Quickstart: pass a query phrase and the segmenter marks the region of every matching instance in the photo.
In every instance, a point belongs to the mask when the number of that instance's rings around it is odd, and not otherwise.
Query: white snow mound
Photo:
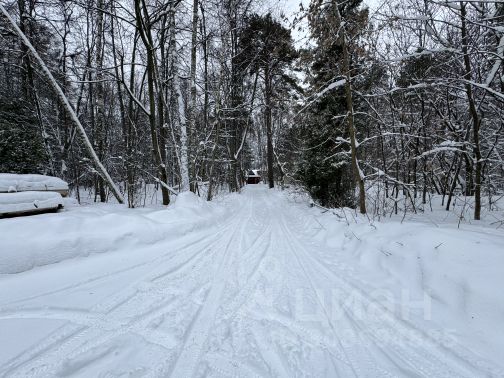
[[[192,192],[190,191],[186,191],[188,192],[184,192],[177,195],[176,198],[173,208],[179,209],[184,208],[197,208],[201,207],[204,202],[205,204],[205,201]]]
[[[68,184],[59,178],[55,177],[36,174],[22,174],[0,173],[0,193],[5,192],[11,192],[15,191],[19,192],[30,191],[68,191]]]
[[[0,275],[4,273],[16,273],[78,257],[121,250],[135,250],[197,232],[218,227],[218,219],[227,219],[231,208],[213,203],[209,204],[192,193],[183,193],[178,196],[176,201],[167,208],[159,209],[129,209],[122,205],[100,204],[89,206],[66,206],[66,211],[56,214],[45,214],[34,217],[22,217],[7,219],[0,219]],[[62,198],[57,192],[40,192],[36,195],[58,196],[61,203],[65,204],[70,200]],[[34,192],[0,194],[1,198],[27,195]]]

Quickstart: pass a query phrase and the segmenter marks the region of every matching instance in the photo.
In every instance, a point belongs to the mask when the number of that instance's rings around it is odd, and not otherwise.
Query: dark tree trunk
[[[272,120],[272,103],[271,99],[272,95],[272,86],[270,74],[270,69],[266,65],[265,70],[265,120],[267,136],[267,160],[268,182],[269,188],[274,188],[274,160],[273,143]]]

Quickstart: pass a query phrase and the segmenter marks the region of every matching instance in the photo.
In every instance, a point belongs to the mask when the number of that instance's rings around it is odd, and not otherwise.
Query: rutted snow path
[[[373,303],[366,291],[366,284],[355,278],[347,267],[333,259],[329,264],[323,256],[336,254],[312,242],[304,229],[302,210],[289,205],[282,195],[259,186],[246,189],[233,216],[223,222],[217,233],[204,229],[170,242],[169,250],[155,257],[151,254],[133,262],[118,254],[89,257],[89,261],[113,267],[107,271],[93,269],[85,260],[65,262],[15,276],[9,282],[10,286],[33,284],[33,294],[26,290],[19,297],[0,302],[0,325],[13,324],[9,340],[21,339],[30,332],[32,339],[15,346],[18,351],[0,366],[0,377],[44,377],[61,376],[84,377],[286,377],[466,377],[484,376],[477,368],[478,361],[460,348],[445,348],[390,312],[379,306],[368,312],[356,314],[347,308],[337,309],[327,298],[327,294],[336,291],[344,298],[356,297],[369,309]],[[60,280],[57,275],[63,270],[75,270],[75,275]],[[50,288],[41,293],[37,291],[37,280]],[[95,302],[82,300],[91,296],[99,297]],[[387,340],[393,334],[397,340]]]

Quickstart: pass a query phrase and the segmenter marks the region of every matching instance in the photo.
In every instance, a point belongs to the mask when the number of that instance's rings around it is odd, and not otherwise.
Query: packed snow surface
[[[366,219],[347,214],[349,222],[308,206],[308,201],[256,184],[240,193],[209,204],[186,192],[166,209],[127,209],[118,205],[71,207],[63,213],[26,218],[0,220],[0,318],[0,376],[10,377],[134,377],[478,377],[503,375],[504,337],[502,333],[504,238],[501,231],[491,227],[444,225],[389,220],[372,224]]]
[[[68,190],[68,184],[64,181],[56,177],[34,174],[20,174],[0,173],[0,192],[12,192],[16,191],[20,192],[27,191],[64,191]]]
[[[28,191],[26,192],[0,193],[0,214],[17,213],[48,209],[54,209],[63,206],[63,198],[58,192],[34,192]],[[13,230],[15,236],[17,230]],[[1,264],[1,257],[0,262]]]

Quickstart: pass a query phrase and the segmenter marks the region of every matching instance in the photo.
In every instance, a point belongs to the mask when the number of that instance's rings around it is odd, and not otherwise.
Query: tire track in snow
[[[104,324],[108,322],[107,318],[116,310],[120,312],[122,307],[137,297],[139,292],[137,286],[126,288],[111,298],[107,298],[94,307],[89,311],[90,317],[96,320],[85,326],[78,324],[66,324],[47,337],[45,341],[24,352],[20,356],[16,357],[3,366],[1,372],[6,375],[13,376],[39,376],[48,370],[49,366],[53,367],[62,360],[59,356],[65,355],[84,344],[90,339],[94,337],[93,331],[102,329]],[[221,243],[221,235],[236,226],[234,222],[240,213],[236,214],[225,222],[222,229],[216,234],[212,234],[209,242],[204,237],[179,249],[177,256],[171,256],[172,251],[156,259],[155,263],[156,267],[153,271],[142,277],[142,281],[154,281],[162,276],[165,278],[169,275],[181,270],[189,264],[194,257],[203,256],[207,250],[212,250],[214,246]],[[162,272],[159,266],[163,261],[162,257],[170,255],[164,262],[170,262],[177,259],[183,259],[182,252],[193,248],[201,243],[204,248],[197,248],[195,253],[187,260],[178,264],[175,269],[171,268],[167,270],[161,264]],[[143,296],[148,298],[150,293],[164,285],[161,283],[141,292]],[[103,344],[114,337],[114,334],[101,339]],[[49,317],[55,319],[58,315],[53,312]],[[64,314],[60,313],[60,317],[65,318]],[[11,318],[15,318],[11,310]],[[43,309],[37,315],[42,315]],[[209,258],[209,254],[203,257]],[[51,364],[51,360],[56,361]]]
[[[399,376],[385,369],[373,358],[371,353],[365,347],[357,337],[353,338],[352,335],[342,335],[339,331],[342,327],[334,324],[331,314],[325,303],[325,299],[320,297],[320,289],[327,286],[328,281],[324,280],[322,284],[316,282],[316,278],[320,278],[320,273],[310,269],[310,265],[306,260],[301,258],[294,243],[297,241],[297,237],[289,229],[283,216],[279,218],[279,227],[281,231],[285,236],[286,250],[291,253],[314,294],[318,307],[322,309],[325,321],[338,344],[339,349],[343,352],[347,362],[347,366],[352,370],[347,372],[344,375],[352,374],[356,377],[381,377],[390,378]]]
[[[432,374],[449,377],[459,374],[465,374],[465,376],[482,376],[479,366],[484,367],[472,353],[460,353],[458,344],[448,348],[432,339],[432,337],[422,330],[415,327],[412,323],[398,317],[388,309],[370,298],[363,287],[369,286],[367,283],[349,273],[351,269],[344,264],[331,264],[330,266],[338,270],[338,274],[331,270],[320,260],[316,256],[325,248],[313,241],[308,248],[302,244],[298,236],[302,231],[298,228],[297,242],[301,245],[300,249],[306,258],[313,261],[315,270],[320,274],[325,274],[328,280],[335,280],[348,292],[359,295],[359,298],[369,306],[378,305],[382,315],[378,318],[382,320],[381,327],[385,327],[401,337],[408,338],[413,333],[419,335],[420,343],[426,343],[429,348],[412,349],[412,347],[404,348],[393,343],[387,348],[381,348],[381,352],[395,364],[403,358],[406,365],[412,366],[415,371],[426,370],[422,367],[418,368],[415,362],[421,359],[437,362],[427,375]],[[361,321],[360,322],[345,308],[345,315],[348,321],[353,323],[357,329],[370,335],[373,343],[380,345],[381,335],[373,328]],[[411,358],[406,356],[407,351],[417,353],[417,356]],[[499,371],[499,368],[484,366],[487,371]],[[452,369],[457,369],[449,366],[459,366],[459,371],[455,374]],[[445,366],[444,370],[440,371],[438,366]],[[501,370],[496,376],[504,374]],[[443,360],[438,357],[444,356]],[[362,287],[356,284],[361,283]]]
[[[278,326],[281,322],[274,321],[278,316],[260,317],[252,308],[254,300],[244,304],[236,300],[240,292],[229,302],[224,304],[223,307],[233,309],[233,312],[221,311],[221,322],[227,325],[226,328],[235,323],[235,329],[231,328],[228,332],[240,338],[250,346],[242,351],[248,354],[247,349],[252,348],[253,353],[257,353],[269,369],[269,373],[265,372],[262,376],[280,376],[289,377],[310,375],[308,366],[302,366],[307,360],[295,365],[284,355],[286,344],[277,346],[277,340],[269,338],[268,334],[273,331],[278,331]],[[282,241],[285,237],[277,227],[279,208],[269,196],[261,199],[261,207],[267,208],[266,215],[268,222],[270,241],[266,246],[266,253],[278,258],[287,256],[281,243],[271,243],[271,240]],[[346,360],[339,351],[330,345],[324,345],[309,331],[301,327],[290,327],[298,322],[282,322],[290,326],[283,329],[289,334],[296,334],[303,339],[303,345],[309,345],[316,350],[327,350],[330,356],[336,359],[339,365]],[[249,282],[242,288],[247,300],[253,294],[256,286],[255,278],[265,278],[263,273],[269,276],[275,275],[279,272],[258,272],[256,269]],[[286,284],[279,276],[273,277],[273,281],[268,282],[268,286],[277,289]],[[293,264],[286,259],[283,269]],[[218,346],[214,346],[214,354],[219,355]],[[254,345],[250,344],[252,340],[256,341]],[[241,362],[240,358],[232,361]],[[250,289],[248,293],[243,289]],[[274,338],[278,339],[278,332]],[[269,263],[275,263],[272,259]],[[224,359],[226,355],[221,355]],[[346,373],[345,377],[350,376]]]
[[[504,376],[504,371],[500,368],[481,358],[459,344],[453,344],[448,347],[433,339],[430,335],[407,320],[399,318],[386,307],[370,298],[366,293],[374,289],[372,285],[364,281],[352,273],[353,269],[343,263],[319,258],[321,252],[328,256],[334,257],[334,252],[327,253],[327,247],[313,240],[313,235],[307,235],[307,217],[297,207],[289,207],[289,213],[296,213],[296,216],[288,216],[290,226],[285,226],[294,238],[291,239],[299,244],[301,252],[314,263],[313,270],[317,272],[318,277],[325,275],[327,280],[337,281],[341,287],[354,294],[359,294],[362,301],[369,305],[378,305],[381,312],[382,325],[402,338],[409,338],[413,333],[420,343],[425,343],[426,347],[415,349],[418,356],[411,358],[405,355],[415,350],[410,346],[405,348],[393,343],[387,348],[381,348],[380,352],[396,366],[404,359],[403,364],[399,367],[408,366],[413,366],[415,371],[426,369],[416,367],[416,362],[422,359],[429,361],[434,360],[437,364],[427,374],[443,375],[450,378],[454,374],[462,374],[466,376]],[[345,308],[345,314],[347,321],[354,323],[356,328],[369,335],[370,342],[380,345],[382,336],[377,330],[356,317]],[[306,244],[301,235],[305,236],[311,241]],[[438,366],[445,366],[444,370],[440,371]],[[453,374],[453,369],[459,372]],[[335,269],[337,273],[331,269]]]
[[[62,293],[79,288],[86,285],[99,283],[100,281],[104,281],[116,275],[131,271],[144,266],[157,266],[162,263],[168,262],[177,256],[173,254],[180,253],[188,249],[192,248],[201,243],[207,243],[208,234],[206,234],[194,241],[189,243],[185,242],[183,246],[178,247],[151,260],[109,272],[97,276],[83,281],[54,290],[49,291],[32,296],[27,297],[19,300],[4,303],[0,308],[1,309],[17,304],[30,301],[52,295]],[[223,231],[219,231],[220,234]]]
[[[153,268],[135,278],[135,283],[106,298],[88,312],[60,307],[4,309],[0,314],[0,319],[33,318],[60,319],[76,323],[66,325],[49,336],[46,341],[10,361],[9,368],[0,370],[0,376],[51,376],[76,372],[83,375],[95,364],[99,370],[102,356],[118,347],[123,340],[136,340],[139,336],[148,343],[148,353],[152,352],[147,369],[135,371],[150,376],[170,376],[184,378],[199,375],[217,377],[230,376],[264,376],[297,377],[305,376],[386,377],[411,375],[427,377],[450,376],[479,376],[467,373],[449,353],[439,349],[390,346],[379,348],[380,335],[376,328],[384,327],[401,335],[413,329],[390,314],[379,321],[362,320],[346,308],[341,319],[336,322],[317,289],[334,287],[349,293],[358,290],[366,304],[372,302],[360,283],[338,265],[328,265],[321,260],[318,248],[327,249],[305,239],[307,225],[295,211],[273,191],[264,190],[244,195],[243,205],[214,235],[207,231],[189,245],[142,263]],[[295,290],[302,287],[328,320],[316,325],[300,321],[291,313]],[[344,327],[366,334],[364,345],[357,338],[349,345],[341,343]],[[263,311],[260,295],[263,289],[272,290],[274,302],[266,303],[267,311]],[[269,257],[278,261],[279,271],[268,271]],[[97,283],[105,282],[119,272],[95,278]],[[61,288],[56,293],[65,294],[67,289]]]
[[[255,378],[263,378],[264,376],[263,372],[256,371],[256,369],[252,367],[247,365],[240,361],[232,359],[228,357],[213,353],[209,353],[205,356],[205,360],[211,369],[217,373],[219,377],[233,377],[248,378],[246,377]]]
[[[86,280],[82,281],[54,290],[49,291],[2,304],[0,309],[16,304],[41,298],[45,296],[61,293],[78,288],[85,285],[99,282],[108,279],[113,276],[144,266],[149,265],[158,266],[159,264],[169,262],[170,259],[174,258],[177,254],[194,247],[201,242],[207,243],[206,239],[210,236],[215,236],[226,231],[233,223],[240,212],[235,212],[230,218],[225,220],[220,226],[220,230],[213,234],[213,229],[209,230],[200,237],[195,240],[189,242],[185,241],[185,235],[176,240],[176,244],[183,244],[179,246],[165,246],[171,250],[150,260],[123,268],[102,274]],[[172,225],[177,222],[173,222],[166,225]],[[148,245],[150,246],[159,243],[153,243]],[[219,225],[219,220],[216,221]]]
[[[477,368],[471,373],[467,370],[466,361],[453,359],[453,354],[441,347],[425,335],[430,350],[424,348],[400,347],[394,343],[387,343],[387,348],[380,347],[380,336],[376,329],[387,329],[395,333],[399,333],[403,336],[412,330],[420,333],[417,329],[402,322],[386,309],[381,307],[382,315],[378,318],[383,322],[377,326],[371,323],[363,324],[351,313],[344,307],[346,319],[352,326],[355,331],[361,331],[361,335],[371,335],[372,339],[365,343],[375,346],[397,366],[404,366],[400,361],[410,366],[409,374],[419,373],[426,377],[472,377],[477,372]],[[294,235],[283,218],[282,226],[292,246],[292,250],[300,264],[306,272],[307,277],[317,277],[322,280],[321,274],[328,281],[336,281],[338,287],[354,294],[359,293],[361,300],[368,305],[376,304],[364,292],[349,282],[344,280],[331,271],[315,257],[317,252],[314,248],[308,253],[309,249],[300,243],[298,235]],[[356,340],[355,343],[363,344],[364,340]],[[439,355],[444,355],[444,360],[439,359]],[[299,259],[298,252],[305,258]],[[366,355],[365,350],[359,355]],[[390,354],[390,350],[394,350],[394,354]],[[386,324],[383,319],[389,319]],[[371,351],[366,354],[371,356]],[[292,244],[298,244],[297,248]],[[436,353],[430,351],[435,349]]]
[[[277,316],[259,316],[258,311],[253,309],[254,300],[244,303],[238,299],[240,292],[229,302],[222,306],[234,311],[222,311],[220,320],[229,327],[235,324],[234,328],[229,329],[229,333],[233,334],[233,339],[240,337],[243,341],[248,343],[250,348],[255,352],[259,353],[260,357],[269,369],[269,373],[263,373],[263,376],[282,376],[287,377],[301,376],[311,373],[302,364],[294,365],[284,354],[284,345],[277,345],[275,340],[269,337],[270,332],[274,331],[278,340],[278,324],[289,324],[283,329],[289,334],[295,334],[302,338],[304,345],[309,345],[317,350],[327,350],[329,354],[337,359],[341,365],[342,357],[341,353],[326,345],[321,345],[320,340],[309,331],[301,327],[293,327],[297,322],[280,322],[276,321]],[[277,214],[279,210],[276,204],[268,197],[261,199],[261,206],[267,208],[266,217],[268,224],[270,240],[266,246],[266,254],[271,254],[273,258],[285,257],[284,249],[277,243],[271,243],[271,240],[281,240],[286,237],[273,225],[278,223]],[[265,278],[264,274],[271,276],[279,272],[266,272],[255,270],[249,281],[241,290],[246,296],[244,301],[253,296],[260,278]],[[267,284],[277,289],[286,283],[277,277]],[[291,263],[285,260],[285,268]],[[265,263],[274,263],[278,260],[272,260]],[[251,339],[255,341],[255,345],[250,344]],[[232,360],[240,363],[240,358]],[[220,355],[217,348],[215,354]],[[246,348],[243,352],[248,353]],[[301,370],[292,370],[296,368]]]
[[[193,376],[201,360],[204,348],[221,302],[222,295],[230,274],[230,268],[233,258],[232,244],[236,239],[240,239],[240,246],[248,221],[251,217],[253,210],[254,201],[249,197],[248,204],[248,215],[241,222],[237,224],[230,235],[225,247],[220,257],[216,270],[213,275],[213,280],[205,301],[196,315],[186,333],[181,351],[169,372],[165,372],[166,367],[163,363],[156,371],[157,376],[189,377]]]
[[[265,263],[271,249],[273,235],[271,231],[271,218],[268,217],[266,222],[262,222],[261,227],[258,233],[245,249],[240,245],[240,257],[237,261],[237,265],[249,265],[252,267],[245,280],[238,288],[236,292],[232,293],[232,297],[229,301],[223,305],[221,321],[229,321],[235,317],[253,293],[256,286],[259,282],[262,271],[265,267]],[[257,262],[254,263],[251,258],[258,255]],[[247,253],[251,254],[247,259]],[[247,232],[251,232],[249,227]],[[256,214],[255,218],[259,217]],[[244,275],[244,272],[239,272]]]

